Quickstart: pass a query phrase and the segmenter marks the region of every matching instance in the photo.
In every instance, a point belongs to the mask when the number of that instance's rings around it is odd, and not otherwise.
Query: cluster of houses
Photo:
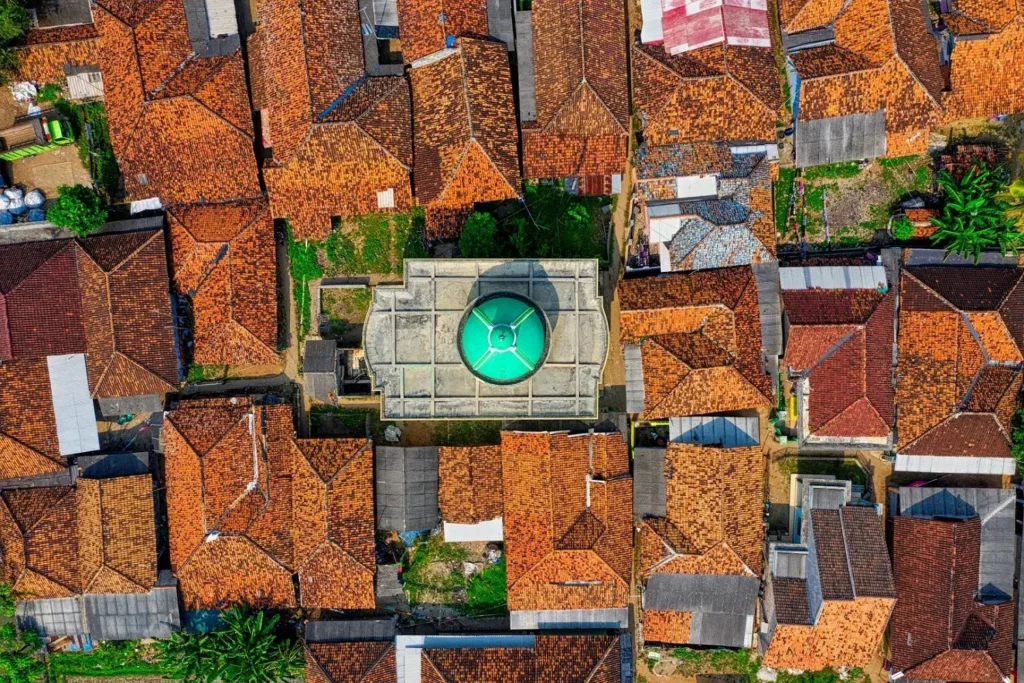
[[[615,0],[306,0],[257,0],[248,17],[227,0],[60,0],[74,7],[42,17],[19,52],[21,76],[44,84],[98,73],[115,153],[136,218],[89,237],[31,241],[0,232],[0,567],[19,599],[18,620],[58,645],[167,636],[198,614],[237,603],[318,615],[305,626],[307,677],[314,681],[634,681],[637,645],[751,648],[774,670],[876,667],[884,647],[890,680],[1007,683],[1014,676],[1017,540],[1012,435],[1024,369],[1024,268],[994,254],[972,267],[928,249],[886,249],[788,262],[777,258],[773,188],[791,115],[796,166],[924,152],[933,131],[956,120],[1024,111],[1024,16],[1015,2],[871,0],[745,3],[642,0],[639,15]],[[279,368],[275,219],[287,219],[296,237],[325,238],[337,217],[424,207],[428,239],[456,237],[476,204],[523,197],[523,180],[557,180],[571,193],[612,194],[631,186],[627,277],[602,297],[596,261],[428,259],[406,262],[403,285],[375,287],[362,341],[384,420],[504,420],[499,444],[405,448],[363,439],[298,438],[293,405],[266,394],[179,397],[189,364]],[[509,617],[505,628],[452,635],[421,628],[403,632],[386,614],[377,533],[436,530],[449,542],[503,542]],[[879,467],[865,488],[832,476],[793,474],[785,533],[766,534],[769,461],[783,438],[802,456],[863,453]],[[609,355],[624,365],[625,412],[615,426],[601,404]],[[146,414],[144,448],[110,438],[110,420]],[[544,343],[517,346],[517,331],[527,320]],[[661,443],[638,444],[636,427],[661,429]]]

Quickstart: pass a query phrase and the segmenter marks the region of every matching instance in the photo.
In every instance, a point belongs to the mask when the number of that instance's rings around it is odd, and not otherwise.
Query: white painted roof
[[[72,355],[48,356],[47,361],[50,385],[60,453],[65,456],[100,450],[93,403],[90,394],[84,354],[70,354]]]

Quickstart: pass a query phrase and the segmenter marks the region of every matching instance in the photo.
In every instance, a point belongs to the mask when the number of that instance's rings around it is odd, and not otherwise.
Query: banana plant
[[[932,243],[945,248],[947,260],[952,253],[979,263],[983,251],[997,247],[1004,257],[1008,252],[1016,255],[1024,243],[1024,234],[1017,229],[1014,219],[1007,215],[1008,204],[998,197],[999,178],[993,170],[976,164],[959,181],[946,171],[941,171],[937,179],[945,197],[942,214],[929,220],[938,228],[931,238]]]

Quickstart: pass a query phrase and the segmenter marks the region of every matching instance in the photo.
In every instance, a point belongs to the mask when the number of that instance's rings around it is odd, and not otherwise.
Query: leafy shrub
[[[774,185],[775,199],[775,210],[776,228],[779,235],[785,235],[787,228],[787,215],[792,194],[794,190],[795,173],[795,169],[791,168],[780,168],[778,180],[776,180]]]
[[[825,178],[834,179],[855,177],[861,173],[861,168],[859,162],[853,161],[840,162],[812,167],[807,169],[803,173],[803,179],[808,182],[821,178]]]
[[[7,623],[0,626],[0,683],[32,683],[40,679],[46,669],[38,653],[43,644],[35,631],[27,631],[19,632],[13,623]]]
[[[929,219],[938,229],[931,239],[932,243],[945,248],[947,256],[956,254],[966,259],[971,257],[976,264],[980,261],[982,251],[997,247],[1004,256],[1009,252],[1016,254],[1024,241],[1024,235],[1015,229],[1013,218],[1006,215],[1007,204],[997,198],[997,194],[1000,184],[996,172],[983,166],[973,166],[959,181],[946,171],[940,172],[938,180],[945,197],[945,202],[941,216]]]
[[[913,237],[915,230],[913,225],[907,216],[901,215],[894,220],[892,224],[892,230],[895,241],[907,241]]]
[[[47,219],[55,225],[69,230],[77,235],[84,237],[102,228],[107,218],[107,213],[100,198],[92,188],[79,184],[72,186],[63,185],[58,187],[58,199],[47,209]]]
[[[28,13],[20,0],[0,0],[0,85],[6,85],[17,68],[19,63],[18,56],[14,43],[29,29],[31,21]]]
[[[459,242],[459,248],[463,257],[470,258],[486,258],[496,255],[497,222],[491,214],[476,212],[469,216],[465,224]]]
[[[298,677],[304,669],[303,656],[299,645],[292,635],[283,633],[280,627],[280,616],[252,610],[242,606],[236,606],[224,613],[222,626],[207,633],[188,634],[182,631],[175,632],[170,639],[157,644],[159,656],[171,677],[189,683],[212,683],[219,680],[225,683],[273,683]]]
[[[14,617],[16,609],[16,597],[11,585],[3,582],[0,586],[0,615],[7,617]]]
[[[39,103],[54,103],[63,98],[63,90],[61,85],[57,83],[48,83],[41,86],[38,90],[36,98]]]

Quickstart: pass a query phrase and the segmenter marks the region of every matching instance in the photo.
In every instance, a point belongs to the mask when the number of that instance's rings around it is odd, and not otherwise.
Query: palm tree
[[[1024,242],[1024,235],[1015,228],[1014,220],[1006,215],[1007,204],[995,196],[1000,183],[995,173],[986,167],[974,166],[958,181],[946,171],[940,172],[938,181],[946,197],[942,215],[930,220],[938,229],[931,239],[933,243],[945,248],[947,258],[954,253],[966,259],[971,257],[977,264],[980,260],[982,251],[997,247],[1004,256],[1009,252],[1016,254]]]

